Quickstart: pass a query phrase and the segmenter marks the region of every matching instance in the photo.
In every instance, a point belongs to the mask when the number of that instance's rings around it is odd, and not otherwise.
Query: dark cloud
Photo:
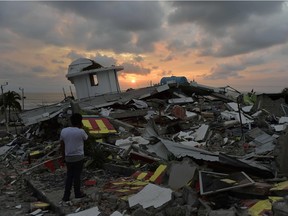
[[[15,45],[12,41],[18,40],[17,39],[17,38],[10,30],[6,28],[2,28],[1,30],[0,39],[0,52],[9,52],[15,50]]]
[[[139,31],[157,29],[162,23],[163,12],[159,2],[149,2],[139,1],[135,2],[131,1],[130,2],[124,1],[125,2],[117,1],[92,1],[88,2],[74,1],[71,2],[59,1],[48,2],[44,2],[44,4],[47,4],[53,7],[62,12],[72,12],[88,20],[93,20],[103,24],[103,26],[108,25],[111,29],[111,33],[115,29],[121,29],[124,31]]]
[[[193,63],[197,64],[203,64],[205,63],[201,60],[198,60]]]
[[[182,49],[187,49],[187,45],[182,41],[177,39],[173,39],[172,41],[167,44],[166,48],[171,51],[174,52],[176,51],[177,52],[184,50]]]
[[[161,74],[163,77],[172,75],[172,71],[171,70],[165,71],[167,70],[162,70]]]
[[[280,15],[282,11],[283,2],[255,1],[256,2],[248,1],[199,2],[191,1],[193,2],[175,2],[172,4],[175,10],[170,15],[168,20],[171,25],[182,24],[186,23],[188,28],[196,28],[191,24],[195,24],[201,32],[201,38],[192,39],[190,45],[186,49],[192,48],[197,49],[197,54],[201,56],[227,57],[251,52],[281,44],[285,44],[288,40],[287,15]]]
[[[69,52],[66,57],[70,59],[72,61],[73,61],[79,58],[84,58],[84,54],[83,56],[82,54],[77,52],[77,51],[72,50],[72,51]]]
[[[134,52],[136,53],[154,51],[154,42],[158,42],[163,34],[161,27],[164,13],[159,2],[114,2],[94,1],[83,2],[77,1],[73,2],[44,2],[0,2],[0,25],[3,29],[7,28],[21,39],[26,38],[42,41],[44,44],[64,47],[67,46],[89,50],[101,50],[99,49],[111,50],[117,53],[128,52]]]
[[[18,36],[18,40],[23,40],[23,38],[40,40],[45,43],[54,45],[63,46],[65,43],[63,36],[57,27],[61,18],[61,14],[51,14],[51,10],[45,6],[40,4],[36,2],[0,2],[0,25],[2,28],[7,29],[16,36]]]
[[[1,61],[0,59],[0,72],[1,70],[0,76],[0,80],[12,79],[17,79],[18,76],[19,78],[19,71],[18,66],[23,67],[23,71],[25,71],[26,67],[25,65],[14,62],[9,61],[11,60],[2,59]],[[29,73],[31,73],[30,71],[27,75],[29,76]]]
[[[64,61],[62,60],[57,59],[53,59],[51,62],[54,64],[64,64]]]
[[[117,64],[117,60],[115,58],[100,54],[101,53],[97,53],[94,55],[90,55],[92,56],[86,57],[86,56],[82,54],[77,52],[78,51],[70,51],[67,55],[67,57],[73,61],[80,58],[87,58],[95,61],[101,65],[105,67],[106,66],[116,65]]]
[[[235,58],[229,63],[218,64],[210,69],[210,74],[205,76],[206,79],[210,79],[214,80],[221,79],[228,79],[231,77],[239,77],[237,78],[243,77],[239,74],[248,68],[252,68],[254,66],[264,65],[267,60],[267,56],[259,56],[247,55],[247,56],[239,58]],[[255,71],[255,69],[250,69],[250,71],[254,71],[253,74]],[[263,71],[263,69],[260,70]]]
[[[216,66],[211,68],[210,74],[205,76],[206,79],[214,80],[221,79],[227,79],[231,77],[235,77],[238,78],[242,77],[240,74],[240,72],[246,69],[246,67],[242,65],[228,64],[217,64]]]
[[[281,55],[283,55],[288,56],[288,46],[284,46],[282,47],[281,47],[280,51]]]
[[[239,59],[240,63],[246,66],[246,67],[251,66],[255,66],[265,64],[267,61],[268,60],[267,57],[261,55],[259,56],[247,55],[247,56],[240,58]]]
[[[252,52],[263,49],[272,47],[278,45],[284,44],[288,42],[288,20],[284,17],[280,20],[276,19],[274,20],[270,20],[270,23],[263,23],[263,21],[259,19],[244,26],[240,26],[234,29],[229,36],[224,40],[219,42],[217,49],[205,49],[206,53],[204,51],[201,55],[209,55],[217,57],[224,57],[242,54]]]
[[[151,71],[150,69],[144,68],[141,66],[134,64],[128,63],[124,63],[121,65],[125,68],[124,69],[123,73],[130,74],[136,74],[145,75],[150,73]]]
[[[154,29],[152,30],[138,33],[138,41],[137,39],[136,47],[139,47],[138,50],[144,52],[152,52],[154,49],[154,43],[158,41],[162,40],[163,36],[165,35],[164,32],[159,29]]]
[[[36,73],[40,73],[47,72],[47,69],[45,67],[38,65],[39,66],[34,66],[31,68],[32,72]]]
[[[115,58],[103,55],[102,55],[98,53],[94,58],[95,61],[105,67],[112,66],[110,65],[115,65],[117,64],[117,60]]]
[[[141,56],[138,55],[133,58],[136,62],[141,62],[145,59]]]
[[[62,70],[57,73],[54,73],[52,77],[51,74],[45,75],[44,71],[51,71],[41,66],[35,66],[31,70],[31,65],[24,63],[19,62],[17,59],[10,60],[4,59],[0,59],[0,80],[4,82],[8,82],[9,83],[7,87],[4,88],[7,90],[18,90],[20,87],[25,88],[25,92],[54,92],[56,91],[61,92],[63,87],[66,80],[65,76],[62,72],[65,71],[65,74],[67,69]]]
[[[216,33],[221,31],[225,28],[229,26],[233,26],[247,21],[252,15],[263,16],[267,16],[274,13],[280,12],[282,7],[283,2],[255,1],[191,1],[176,1],[172,4],[175,10],[170,15],[168,19],[170,24],[193,23],[200,25],[210,32]]]
[[[159,60],[163,62],[168,62],[174,60],[175,57],[171,54],[169,54],[169,55],[165,57],[166,58]]]
[[[112,50],[117,53],[126,52],[134,52],[136,53],[153,51],[154,47],[153,44],[159,40],[163,34],[161,28],[163,17],[163,10],[158,2],[114,2],[110,1],[106,2],[102,1],[88,2],[58,2],[43,3],[55,8],[56,10],[73,13],[81,17],[86,20],[86,22],[81,32],[78,26],[70,26],[73,28],[77,29],[77,34],[82,33],[82,37],[76,37],[78,38],[82,38],[81,44],[85,45],[85,49],[90,50],[101,49]],[[136,41],[132,40],[136,37]]]

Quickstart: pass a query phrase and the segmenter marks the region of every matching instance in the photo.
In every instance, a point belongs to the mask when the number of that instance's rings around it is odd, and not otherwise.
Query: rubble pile
[[[237,91],[219,91],[190,85],[166,84],[114,94],[105,95],[79,100],[65,100],[58,104],[26,111],[20,114],[23,125],[16,133],[3,140],[0,149],[1,163],[8,169],[14,170],[16,174],[7,174],[0,183],[2,191],[13,179],[4,181],[5,177],[14,178],[19,183],[25,181],[34,191],[38,201],[43,203],[36,208],[25,209],[27,214],[40,215],[135,215],[173,216],[178,215],[207,215],[211,216],[224,215],[288,215],[288,163],[287,159],[288,149],[288,115],[287,102],[284,94],[242,94]],[[82,199],[73,199],[68,203],[60,202],[63,194],[65,174],[65,164],[61,158],[59,148],[59,134],[62,128],[69,125],[69,116],[74,112],[80,112],[83,116],[83,125],[90,137],[85,146],[86,161],[83,175],[83,189],[88,196]]]

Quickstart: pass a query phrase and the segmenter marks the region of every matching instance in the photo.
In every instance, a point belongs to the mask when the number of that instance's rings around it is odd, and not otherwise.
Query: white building
[[[72,84],[74,84],[76,91],[77,99],[86,98],[108,93],[116,93],[120,92],[120,87],[117,75],[117,71],[125,69],[121,66],[116,66],[104,67],[92,60],[84,58],[81,58],[74,61],[69,65],[68,72],[66,76],[68,80],[70,80]]]

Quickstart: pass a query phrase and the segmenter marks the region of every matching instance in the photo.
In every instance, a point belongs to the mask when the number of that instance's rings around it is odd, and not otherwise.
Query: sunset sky
[[[122,65],[125,69],[118,73],[121,89],[142,87],[159,83],[162,77],[179,76],[186,76],[189,81],[194,80],[200,84],[216,87],[231,86],[241,91],[271,92],[280,92],[283,88],[288,87],[288,2],[272,1],[238,1],[204,1],[200,2],[194,1],[176,2],[160,1],[108,1],[104,2],[98,1],[83,2],[79,1],[53,1],[49,2],[39,1],[26,2],[2,1],[0,5],[0,79],[1,85],[8,82],[8,86],[4,87],[5,91],[12,90],[19,92],[19,87],[24,88],[26,92],[62,92],[62,88],[69,90],[69,86],[74,87],[65,76],[70,63],[79,58],[88,58],[94,60],[103,66]]]

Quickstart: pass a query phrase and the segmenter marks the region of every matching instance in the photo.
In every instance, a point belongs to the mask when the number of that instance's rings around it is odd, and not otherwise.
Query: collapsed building
[[[119,86],[116,72],[124,68],[113,66],[106,68],[90,60],[80,59],[70,64],[67,78],[75,84],[78,99],[68,98],[56,104],[22,112],[19,116],[23,124],[22,128],[4,141],[0,149],[2,163],[17,171],[15,179],[0,182],[2,187],[22,179],[33,189],[42,205],[35,205],[26,212],[34,215],[47,214],[52,211],[57,215],[156,215],[160,216],[181,215],[284,215],[288,214],[287,195],[288,185],[287,137],[288,111],[284,94],[244,94],[227,88],[218,88],[206,86],[173,77],[164,80],[158,85],[121,92]],[[59,203],[64,188],[65,166],[62,162],[59,150],[59,134],[62,128],[69,125],[69,116],[74,112],[82,113],[85,129],[89,135],[89,139],[85,146],[86,161],[83,176],[84,191],[89,196],[82,200],[74,199],[69,203]]]

